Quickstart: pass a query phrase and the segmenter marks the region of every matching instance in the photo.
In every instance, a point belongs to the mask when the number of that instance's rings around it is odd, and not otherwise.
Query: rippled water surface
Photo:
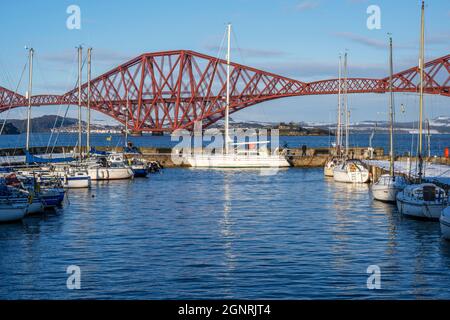
[[[323,178],[322,169],[289,169],[272,176],[263,175],[258,171],[167,169],[163,174],[153,175],[149,178],[94,184],[92,190],[70,190],[65,209],[39,217],[28,218],[19,224],[0,225],[0,299],[31,298],[101,298],[148,299],[179,298],[267,298],[271,299],[390,298],[450,298],[450,244],[440,238],[439,223],[418,221],[402,218],[393,206],[371,201],[369,186],[338,184]],[[381,268],[381,290],[367,290],[367,266],[374,264]],[[81,267],[81,290],[68,290],[66,269],[70,264]]]

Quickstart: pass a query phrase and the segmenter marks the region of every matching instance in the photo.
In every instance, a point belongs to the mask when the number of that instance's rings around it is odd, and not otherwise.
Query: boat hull
[[[380,201],[392,203],[396,203],[398,193],[404,189],[406,185],[404,178],[400,176],[393,177],[388,175],[382,175],[376,183],[372,185],[372,194],[374,199]]]
[[[373,185],[372,190],[373,198],[376,200],[385,202],[394,203],[396,202],[396,197],[399,191],[401,191],[401,190],[395,187],[386,185],[378,186]]]
[[[28,205],[24,204],[4,203],[0,205],[0,223],[12,222],[20,220],[25,216],[27,209]]]
[[[88,169],[88,174],[91,178],[93,180],[116,180],[129,179],[133,177],[133,171],[129,168],[90,168],[92,169]]]
[[[35,199],[28,207],[26,211],[26,215],[38,214],[43,212],[45,208],[44,209],[44,205],[40,199]]]
[[[133,166],[131,167],[134,174],[134,177],[146,177],[148,174],[148,169],[142,166],[136,167]]]
[[[447,208],[443,210],[441,215],[440,218],[440,225],[441,231],[443,238],[450,241],[450,207],[447,207]]]
[[[291,167],[287,160],[283,157],[273,156],[258,156],[220,155],[215,156],[199,156],[189,157],[185,159],[191,167],[198,168],[270,168]]]
[[[64,191],[60,191],[55,189],[56,190],[46,190],[41,193],[41,197],[44,208],[53,208],[61,206],[64,199],[65,195]]]
[[[367,171],[361,171],[349,173],[347,170],[340,170],[339,168],[335,168],[333,172],[333,177],[336,182],[351,183],[367,183],[369,180],[369,172]]]
[[[68,177],[63,179],[63,187],[67,189],[78,188],[89,188],[91,185],[91,177],[89,176],[85,176],[81,177]]]
[[[407,216],[414,218],[422,219],[437,220],[440,218],[441,213],[445,206],[444,204],[438,203],[431,203],[424,201],[413,201],[415,202],[404,200],[400,193],[397,197],[397,207],[400,213]]]

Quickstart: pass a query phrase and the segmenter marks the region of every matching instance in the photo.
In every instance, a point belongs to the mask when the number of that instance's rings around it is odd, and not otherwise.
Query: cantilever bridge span
[[[204,128],[224,117],[226,88],[226,61],[192,51],[180,50],[143,54],[99,76],[91,81],[91,108],[110,116],[124,124],[128,118],[128,127],[135,132],[146,131],[159,132],[180,129],[192,129],[194,122],[202,119]],[[303,82],[235,63],[231,63],[231,91],[230,114],[258,103],[278,98],[307,95],[337,94],[339,86],[339,79],[334,79],[311,82]],[[450,54],[425,63],[424,73],[425,77],[424,87],[425,93],[450,97]],[[389,86],[389,77],[381,79],[359,78],[349,78],[347,84],[347,93],[385,93]],[[419,92],[419,67],[413,67],[409,69],[395,74],[393,78],[393,87],[396,92]],[[30,97],[32,106],[78,104],[78,88],[61,95],[39,95]],[[0,112],[13,108],[28,105],[27,98],[10,90],[0,87]],[[82,87],[82,105],[87,106],[88,87],[86,82]],[[341,82],[341,89],[344,90],[344,82]]]

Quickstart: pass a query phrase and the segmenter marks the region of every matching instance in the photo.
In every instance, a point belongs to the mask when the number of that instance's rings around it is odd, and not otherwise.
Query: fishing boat
[[[442,211],[440,218],[440,226],[442,235],[446,240],[450,240],[450,207],[448,207],[443,210]]]
[[[422,155],[423,141],[423,121],[424,99],[424,45],[425,43],[424,20],[425,4],[422,0],[421,17],[420,55],[419,62],[420,80],[419,111],[418,146],[417,163],[418,167],[417,182],[414,184],[406,186],[404,190],[397,195],[397,206],[399,211],[404,215],[415,218],[430,219],[435,220],[439,219],[442,211],[447,205],[448,201],[445,190],[432,183],[423,182],[423,160]]]
[[[225,112],[224,152],[211,154],[199,154],[194,151],[194,155],[187,155],[183,158],[192,168],[272,168],[289,167],[290,165],[284,156],[279,154],[278,149],[272,154],[261,148],[254,150],[238,148],[229,148],[235,146],[245,146],[249,147],[253,145],[266,145],[267,141],[258,142],[240,143],[233,144],[229,136],[229,120],[230,98],[230,82],[231,50],[231,24],[228,24],[227,29],[228,40],[227,55],[226,101]]]
[[[393,77],[393,60],[392,47],[393,49],[392,37],[389,37],[389,44],[390,51],[389,60],[390,69],[389,84],[389,90],[390,94],[389,105],[390,135],[389,133],[390,141],[390,161],[389,159],[390,167],[389,174],[385,174],[380,177],[377,182],[372,185],[372,192],[373,198],[380,201],[395,203],[398,192],[402,191],[406,185],[406,181],[403,177],[395,175],[395,169],[394,167],[395,163],[394,140],[394,115],[395,113],[393,87],[392,81]]]

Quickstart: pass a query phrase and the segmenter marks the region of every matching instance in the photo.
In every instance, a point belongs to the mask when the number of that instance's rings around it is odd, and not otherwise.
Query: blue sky
[[[24,45],[33,46],[36,51],[36,60],[34,94],[49,93],[63,93],[73,87],[76,80],[76,46],[80,44],[94,47],[93,76],[98,75],[141,53],[177,49],[189,49],[213,55],[217,54],[216,47],[220,44],[227,22],[232,22],[236,40],[233,44],[241,50],[232,51],[234,61],[305,81],[337,77],[337,55],[347,49],[349,53],[349,76],[384,77],[387,73],[387,32],[393,33],[395,48],[395,70],[399,71],[417,63],[420,14],[420,0],[305,0],[282,0],[278,1],[252,0],[205,1],[201,0],[145,1],[130,0],[126,1],[93,0],[89,1],[19,1],[1,3],[2,45],[0,52],[0,85],[12,89],[17,85],[27,54]],[[334,120],[337,96],[312,96],[275,100],[251,107],[233,115],[234,119],[269,121],[327,121]],[[450,0],[428,0],[426,16],[427,59],[450,53]],[[386,116],[387,95],[350,95],[349,100],[353,120],[384,120]],[[449,98],[427,97],[427,116],[450,115]],[[407,106],[403,120],[416,119],[417,97],[398,93],[396,99],[398,104],[403,103]],[[73,3],[81,8],[81,30],[66,29],[67,7]],[[370,30],[366,27],[367,7],[374,4],[381,8],[381,30]],[[57,113],[58,107],[41,107],[32,111],[36,115]],[[22,109],[12,111],[10,117],[23,117],[26,112]],[[96,114],[94,119],[105,120],[104,115]],[[19,91],[24,94],[26,78]],[[76,115],[74,107],[69,115]]]

